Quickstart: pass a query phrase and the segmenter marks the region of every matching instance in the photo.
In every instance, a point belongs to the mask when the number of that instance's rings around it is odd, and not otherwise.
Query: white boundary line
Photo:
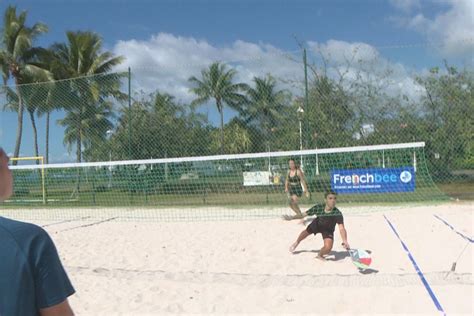
[[[46,164],[42,166],[34,165],[10,166],[10,169],[15,170],[51,169],[66,168],[92,167],[117,166],[151,164],[176,163],[202,161],[211,161],[239,159],[285,157],[291,156],[310,155],[331,154],[351,152],[389,150],[425,147],[425,142],[412,142],[410,143],[386,144],[378,145],[346,147],[319,149],[302,150],[294,151],[270,152],[224,155],[204,156],[173,158],[150,159],[144,160],[132,160],[96,162],[72,163],[50,164]]]

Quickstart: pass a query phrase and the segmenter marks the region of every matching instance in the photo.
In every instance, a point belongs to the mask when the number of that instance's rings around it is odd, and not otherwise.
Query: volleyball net
[[[288,212],[288,196],[285,192],[285,183],[288,172],[288,161],[293,158],[304,172],[310,197],[301,197],[300,204],[309,205],[323,201],[324,193],[331,190],[338,193],[338,202],[342,204],[361,205],[397,205],[409,203],[441,201],[448,199],[435,185],[428,170],[424,153],[424,142],[306,150],[192,157],[96,162],[91,163],[33,164],[11,166],[15,181],[14,195],[6,202],[6,206],[26,206],[30,209],[46,207],[59,209],[63,217],[69,218],[78,215],[81,209],[92,208],[97,210],[90,215],[98,218],[103,208],[116,208],[127,210],[131,217],[151,216],[158,219],[189,218],[208,215],[214,217],[229,213],[231,217],[245,217],[246,212],[252,211],[253,216],[274,217]],[[361,208],[366,213],[375,208]]]

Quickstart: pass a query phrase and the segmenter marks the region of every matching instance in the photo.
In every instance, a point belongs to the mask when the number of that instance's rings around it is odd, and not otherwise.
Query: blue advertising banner
[[[358,169],[353,169],[331,170],[331,189],[340,194],[355,194],[395,192],[413,192],[415,189],[415,173],[413,167],[403,167],[399,168],[380,168]]]

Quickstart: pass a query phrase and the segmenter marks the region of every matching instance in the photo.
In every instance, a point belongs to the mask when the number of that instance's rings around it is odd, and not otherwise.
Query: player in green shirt
[[[343,246],[347,249],[350,249],[347,239],[347,233],[344,224],[343,216],[339,209],[335,207],[337,198],[337,196],[335,192],[330,191],[325,194],[325,204],[318,204],[314,206],[307,211],[302,213],[301,216],[291,216],[284,218],[288,220],[302,218],[309,216],[317,216],[307,227],[307,228],[300,233],[296,241],[291,245],[289,250],[293,253],[300,242],[310,235],[321,233],[323,239],[324,245],[319,252],[317,258],[323,260],[325,255],[329,254],[333,247],[335,226],[338,225],[340,234],[343,242]]]

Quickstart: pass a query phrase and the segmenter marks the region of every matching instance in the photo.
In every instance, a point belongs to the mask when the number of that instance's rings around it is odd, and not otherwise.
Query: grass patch
[[[474,200],[474,182],[457,182],[453,183],[441,183],[437,184],[440,190],[449,196],[453,198],[457,198],[461,200]]]

